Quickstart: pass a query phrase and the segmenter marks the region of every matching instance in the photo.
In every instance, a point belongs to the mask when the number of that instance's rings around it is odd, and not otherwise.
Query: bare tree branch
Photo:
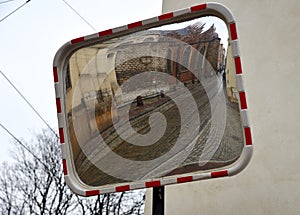
[[[40,134],[36,134],[34,139],[31,144],[22,143],[27,147],[25,149],[17,143],[13,156],[15,162],[9,164],[4,162],[1,166],[0,179],[0,214],[23,214],[54,214],[58,215],[71,214],[85,215],[96,214],[100,215],[121,214],[143,214],[144,198],[138,198],[138,192],[132,192],[132,191],[121,193],[106,194],[88,198],[79,196],[71,192],[65,183],[61,162],[60,153],[60,145],[59,141],[51,131],[48,130]]]

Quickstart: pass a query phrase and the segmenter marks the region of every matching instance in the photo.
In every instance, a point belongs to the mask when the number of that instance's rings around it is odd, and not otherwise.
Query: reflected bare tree
[[[2,163],[0,173],[0,214],[55,214],[59,215],[66,214],[96,214],[100,215],[121,214],[143,214],[144,210],[145,194],[144,190],[100,195],[93,197],[81,197],[71,192],[65,183],[61,164],[59,139],[49,131],[45,131],[40,134],[36,134],[34,139],[31,144],[26,145],[35,156],[30,153],[21,146],[16,144],[13,154],[14,162],[10,163]]]

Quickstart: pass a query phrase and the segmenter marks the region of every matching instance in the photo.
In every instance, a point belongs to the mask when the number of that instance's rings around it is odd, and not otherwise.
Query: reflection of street
[[[69,139],[76,170],[81,180],[90,185],[100,185],[121,182],[121,178],[128,180],[134,180],[164,176],[169,173],[174,174],[187,166],[195,170],[208,168],[203,163],[212,164],[212,168],[218,167],[220,162],[232,162],[239,154],[230,154],[226,145],[226,138],[223,134],[226,123],[225,117],[226,111],[222,82],[215,75],[217,71],[224,67],[225,51],[214,24],[204,31],[205,23],[196,22],[192,24],[188,23],[186,27],[175,30],[158,30],[152,29],[107,40],[103,43],[80,49],[73,54],[69,62],[69,72],[66,77],[66,107],[68,114],[68,125]],[[242,136],[238,130],[235,142],[241,142]],[[132,99],[136,99],[136,103],[131,103]],[[118,172],[117,176],[110,173]],[[201,83],[196,83],[198,78]],[[187,93],[183,96],[184,89]],[[144,166],[145,161],[149,166]]]
[[[179,159],[186,158],[179,168],[165,170],[162,163],[156,163],[144,176],[139,172],[145,172],[130,166],[125,169],[119,169],[118,164],[112,163],[103,163],[106,157],[111,155],[104,150],[106,143],[113,152],[128,160],[143,161],[149,161],[160,157],[169,151],[175,144],[181,129],[181,125],[188,126],[189,121],[181,122],[180,114],[174,102],[168,97],[159,98],[155,97],[144,100],[144,107],[136,107],[136,104],[131,104],[130,113],[130,123],[137,133],[144,134],[150,131],[149,120],[149,116],[154,112],[160,112],[167,118],[167,127],[163,136],[155,143],[149,146],[139,146],[128,143],[119,137],[112,126],[100,133],[105,142],[100,143],[94,138],[87,142],[84,150],[89,157],[88,160],[82,151],[75,162],[79,176],[83,182],[93,185],[100,185],[110,183],[122,182],[122,180],[115,178],[104,173],[93,164],[106,165],[125,176],[129,174],[134,178],[139,179],[149,175],[154,175],[157,177],[167,174],[175,174],[185,172],[190,172],[203,169],[214,168],[225,165],[234,161],[240,154],[243,147],[242,134],[237,105],[227,101],[227,118],[225,130],[225,134],[218,149],[209,162],[205,165],[199,167],[199,159],[203,151],[203,148],[208,138],[210,131],[214,132],[218,128],[212,126],[211,119],[211,106],[205,90],[200,83],[196,83],[187,85],[189,90],[192,94],[197,105],[198,110],[192,110],[187,103],[185,113],[192,117],[194,112],[198,111],[200,118],[201,128],[190,128],[194,140],[186,147],[166,160],[169,164],[176,163]],[[217,83],[213,82],[205,89],[211,91],[216,97],[222,90],[222,81]],[[122,107],[118,109],[119,122],[122,122]],[[193,147],[190,154],[186,157],[185,150],[190,147]],[[181,96],[180,89],[172,92],[175,96]]]
[[[203,165],[197,165],[199,161],[199,155],[203,150],[203,145],[199,145],[198,147],[194,147],[192,152],[187,159],[183,162],[181,167],[167,174],[170,175],[195,171],[200,170],[205,170],[225,166],[230,164],[237,160],[241,154],[244,146],[242,129],[238,104],[234,102],[231,102],[227,95],[226,96],[226,122],[225,131],[218,149],[214,154],[212,158]],[[207,140],[210,130],[213,131],[217,130],[216,126],[212,126],[211,119],[201,131],[199,143],[203,142]],[[226,94],[226,88],[224,85],[223,89]],[[220,76],[220,80],[222,79]]]

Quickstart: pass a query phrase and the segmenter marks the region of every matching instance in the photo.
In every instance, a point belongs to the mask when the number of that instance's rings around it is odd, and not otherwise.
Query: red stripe
[[[71,44],[79,43],[80,42],[84,41],[84,37],[81,37],[71,40]]]
[[[231,23],[230,25],[231,39],[234,40],[238,39],[236,27],[236,24],[235,23]]]
[[[122,192],[130,190],[130,186],[128,185],[123,185],[125,186],[120,186],[116,187],[116,192]]]
[[[63,128],[59,128],[59,129],[60,143],[64,143],[64,133]]]
[[[109,30],[102,31],[98,33],[99,37],[109,35],[113,33],[112,29],[107,29]]]
[[[56,98],[56,103],[57,113],[61,113],[62,112],[61,107],[61,105],[60,98]]]
[[[244,128],[245,137],[246,143],[246,145],[252,145],[252,138],[251,131],[250,127],[245,127],[247,128]]]
[[[191,8],[191,12],[193,12],[206,9],[207,7],[207,5],[205,4],[199,4],[201,5],[192,6]]]
[[[142,21],[137,21],[139,22],[135,22],[127,25],[128,27],[128,29],[134,28],[142,26]]]
[[[174,16],[173,12],[169,12],[171,13],[168,13],[158,16],[159,21],[167,19],[174,17]]]
[[[99,195],[100,193],[100,191],[98,190],[89,190],[91,191],[86,191],[86,196],[90,196]]]
[[[234,60],[235,62],[236,74],[242,74],[242,68],[241,61],[240,57],[235,57]]]
[[[153,187],[161,186],[161,182],[159,181],[150,181],[152,182],[147,182],[145,183],[146,187],[146,188]]]
[[[240,97],[241,109],[247,109],[246,95],[245,92],[240,92],[239,95]]]
[[[221,170],[223,171],[211,172],[211,177],[214,178],[223,177],[228,176],[228,171],[226,170]]]
[[[185,176],[187,177],[183,177],[177,178],[177,183],[191,182],[193,179],[193,177],[191,176]]]
[[[66,159],[64,159],[62,160],[63,168],[64,175],[68,175],[67,166]]]
[[[54,83],[57,83],[58,82],[58,78],[57,67],[53,67],[53,73],[54,79]]]

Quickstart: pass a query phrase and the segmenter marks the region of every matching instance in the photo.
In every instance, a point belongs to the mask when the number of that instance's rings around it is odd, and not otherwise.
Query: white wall
[[[233,0],[218,0],[231,10],[237,23],[243,70],[253,138],[254,152],[251,162],[246,169],[236,176],[184,184],[167,186],[165,208],[167,215],[180,214],[292,214],[300,214],[300,114],[300,41],[300,0],[273,1],[267,0],[253,0],[249,1]],[[163,0],[163,13],[187,7],[205,2],[193,0]],[[151,203],[147,200],[146,214],[150,214]]]

